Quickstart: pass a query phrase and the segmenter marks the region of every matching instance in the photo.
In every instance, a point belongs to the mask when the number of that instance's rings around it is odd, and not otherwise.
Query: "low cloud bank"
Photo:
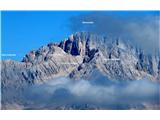
[[[29,88],[25,91],[25,101],[29,103],[30,108],[49,108],[53,109],[59,106],[62,106],[76,104],[89,104],[97,106],[101,109],[129,109],[138,107],[140,110],[140,108],[156,106],[158,107],[160,100],[159,98],[160,94],[159,89],[160,85],[147,80],[143,80],[127,82],[112,82],[112,84],[104,85],[97,85],[93,83],[93,81],[80,80],[78,81],[71,80],[67,78],[59,78],[49,81],[49,82],[42,85],[35,85]]]

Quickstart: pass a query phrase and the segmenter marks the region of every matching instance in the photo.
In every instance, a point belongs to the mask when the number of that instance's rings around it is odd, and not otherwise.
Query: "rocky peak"
[[[59,47],[60,47],[67,53],[75,56],[84,54],[83,51],[84,53],[84,49],[85,47],[84,42],[81,38],[81,34],[80,33],[77,33],[73,35],[72,33],[71,37],[70,35],[68,39],[60,42]]]
[[[55,47],[59,45],[54,43],[50,43],[47,45],[45,45],[41,47],[37,50],[33,50],[31,51],[27,54],[25,56],[22,60],[22,62],[36,64],[36,63],[40,63],[44,61],[47,61],[52,55],[52,53],[53,55],[55,51]]]

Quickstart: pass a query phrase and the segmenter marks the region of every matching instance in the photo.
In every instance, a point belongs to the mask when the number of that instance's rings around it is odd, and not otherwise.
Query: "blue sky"
[[[62,40],[67,37],[71,34],[71,32],[68,26],[70,19],[70,17],[80,14],[84,12],[76,11],[77,12],[71,11],[66,12],[62,11],[2,11],[2,53],[5,54],[16,54],[16,56],[14,57],[2,57],[2,59],[8,59],[21,60],[23,56],[31,50],[39,48],[41,46],[46,44],[50,42],[57,42]]]
[[[73,31],[69,25],[71,21],[71,18],[75,16],[75,17],[80,18],[78,17],[82,15],[90,12],[92,11],[2,11],[1,13],[2,19],[1,17],[2,24],[1,29],[2,27],[2,41],[1,39],[2,45],[2,53],[5,54],[16,54],[16,56],[12,57],[2,57],[2,59],[7,59],[22,60],[23,56],[27,53],[32,50],[37,49],[41,46],[46,44],[50,42],[58,42],[69,36]],[[119,15],[128,16],[133,15],[138,16],[152,14],[156,13],[157,15],[157,12],[149,11],[142,11],[144,12],[135,11],[130,14],[132,12],[121,12],[123,11],[115,12],[111,11],[109,12],[105,12],[108,14],[113,15]]]

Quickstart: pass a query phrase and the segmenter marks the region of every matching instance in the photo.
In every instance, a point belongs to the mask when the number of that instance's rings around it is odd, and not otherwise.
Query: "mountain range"
[[[30,51],[21,61],[7,60],[1,60],[1,77],[2,99],[2,109],[9,109],[9,105],[19,102],[20,104],[23,99],[19,98],[23,92],[24,88],[29,86],[40,85],[44,84],[49,81],[56,79],[60,77],[65,77],[70,79],[74,81],[86,80],[87,81],[96,81],[96,84],[108,84],[104,81],[121,81],[119,82],[128,81],[136,81],[146,79],[152,82],[159,84],[160,76],[160,57],[157,53],[153,55],[145,53],[142,49],[135,46],[130,43],[123,40],[119,38],[110,38],[106,36],[98,35],[93,33],[87,32],[76,32],[64,40],[59,43],[50,43],[39,48],[40,49]],[[79,110],[85,108],[91,109],[98,108],[93,105],[83,104],[82,106],[78,104],[71,104],[73,105],[59,106],[55,109],[69,109],[71,108],[76,109],[77,105]],[[17,92],[19,94],[13,94]]]

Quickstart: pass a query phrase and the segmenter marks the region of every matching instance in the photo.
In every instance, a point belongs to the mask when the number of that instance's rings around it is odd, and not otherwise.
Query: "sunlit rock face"
[[[10,60],[5,60],[1,61],[2,98],[2,105],[5,105],[7,103],[19,101],[20,102],[17,98],[18,95],[12,94],[11,90],[12,91],[17,91],[21,96],[24,87],[33,85],[38,84],[43,84],[48,81],[55,78],[60,77],[68,77],[73,80],[79,80],[83,79],[93,81],[91,80],[97,79],[101,82],[101,79],[108,79],[116,81],[127,81],[140,80],[145,78],[154,82],[159,82],[160,78],[160,57],[158,54],[150,55],[146,54],[143,50],[126,42],[124,42],[118,38],[116,39],[112,39],[105,36],[101,36],[94,34],[86,32],[78,32],[73,34],[66,39],[57,44],[53,43],[50,43],[41,47],[37,50],[33,50],[24,57],[21,62]],[[63,109],[69,109],[77,107],[81,108],[81,106],[74,105],[70,106],[67,105],[63,107],[60,106],[56,108]],[[88,106],[90,108],[99,109],[99,107],[96,108],[94,105],[84,104],[83,105],[84,108]]]

